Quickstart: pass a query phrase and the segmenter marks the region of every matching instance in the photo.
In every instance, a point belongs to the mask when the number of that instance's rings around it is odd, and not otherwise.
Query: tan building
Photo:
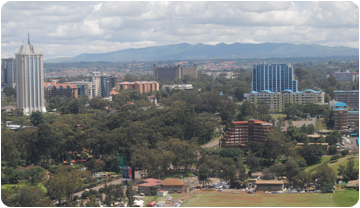
[[[188,189],[188,184],[178,179],[169,178],[164,180],[161,183],[161,190],[166,191],[168,191],[172,193],[187,193]]]
[[[143,179],[144,183],[138,185],[138,190],[139,194],[142,193],[143,193],[148,196],[154,196],[156,195],[158,190],[160,190],[161,186],[161,180],[150,178],[148,179]]]
[[[154,81],[142,81],[130,82],[124,81],[126,82],[117,83],[116,88],[117,91],[125,90],[130,89],[135,89],[139,91],[140,93],[149,92],[159,91],[159,83]]]
[[[251,120],[247,121],[240,121],[232,122],[231,124],[231,128],[228,130],[220,141],[221,148],[222,147],[239,147],[243,149],[247,149],[247,146],[248,142],[253,141],[264,143],[266,142],[266,134],[274,129],[273,125],[270,123],[259,120]]]
[[[354,124],[359,118],[359,111],[348,111],[347,104],[342,102],[338,102],[334,104],[334,127],[339,130],[346,129],[350,126]]]
[[[269,105],[269,111],[273,111],[277,110],[281,113],[285,108],[285,103],[297,103],[301,104],[314,103],[319,104],[319,103],[323,104],[325,100],[325,92],[319,91],[315,91],[311,89],[306,89],[308,90],[294,92],[290,90],[285,90],[282,92],[272,92],[268,90],[264,90],[260,92],[244,93],[244,98],[252,103],[256,104],[261,102]]]
[[[338,90],[334,91],[335,100],[341,102],[346,103],[348,107],[349,107],[352,109],[359,109],[359,90]]]
[[[44,89],[45,99],[50,99],[57,96],[60,97],[64,96],[69,97],[73,97],[78,98],[78,87],[73,84],[67,83],[61,83],[57,84],[54,82],[45,82],[44,85]]]

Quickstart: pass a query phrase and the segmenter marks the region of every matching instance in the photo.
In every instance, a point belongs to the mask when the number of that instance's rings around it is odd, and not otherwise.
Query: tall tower
[[[101,97],[101,73],[96,71],[94,71],[92,76],[91,78],[93,90],[93,97]]]
[[[10,86],[14,88],[15,88],[16,84],[16,80],[15,79],[16,75],[15,66],[15,59],[13,58],[3,58],[5,59],[1,59],[2,63],[2,67],[1,70],[2,74],[1,79],[2,86]]]
[[[25,114],[30,114],[34,111],[47,112],[44,103],[44,82],[43,59],[43,53],[41,53],[37,46],[30,44],[30,38],[28,38],[28,43],[21,46],[19,50],[15,55],[16,74],[17,92],[17,108],[23,108]]]

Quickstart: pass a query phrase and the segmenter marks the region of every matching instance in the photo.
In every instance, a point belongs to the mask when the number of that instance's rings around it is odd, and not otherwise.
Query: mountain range
[[[186,43],[179,44],[132,49],[126,49],[112,52],[102,53],[84,53],[74,57],[45,59],[44,63],[72,62],[81,62],[79,61],[94,62],[98,61],[111,62],[148,61],[183,60],[197,60],[220,59],[256,58],[278,58],[301,57],[315,57],[338,56],[359,56],[359,49],[341,46],[332,47],[312,44],[313,45],[302,44],[280,43],[264,43],[260,44],[244,43],[238,43],[228,44],[222,43],[215,45],[207,45],[200,43],[193,45]]]

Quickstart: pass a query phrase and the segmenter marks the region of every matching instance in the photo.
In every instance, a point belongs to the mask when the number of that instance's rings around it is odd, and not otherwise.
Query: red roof
[[[146,187],[148,186],[152,186],[161,185],[161,180],[151,178],[143,180],[145,183],[137,185],[140,186]]]
[[[110,95],[113,95],[120,94],[114,90],[111,90],[110,93]]]

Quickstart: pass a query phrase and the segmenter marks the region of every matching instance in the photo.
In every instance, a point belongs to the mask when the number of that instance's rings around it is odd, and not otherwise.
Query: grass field
[[[331,156],[324,156],[323,158],[322,156],[320,163],[309,166],[306,168],[305,169],[306,173],[307,172],[316,167],[321,165],[321,164],[330,160]]]
[[[252,194],[234,194],[230,193],[204,194],[198,194],[192,197],[184,203],[183,207],[323,207],[346,206],[352,206],[356,204],[358,200],[359,195],[359,191],[347,191],[342,193],[326,194],[266,194],[262,193]]]
[[[25,186],[25,182],[19,182],[21,183],[13,184],[3,184],[1,185],[1,189],[7,189],[13,187],[11,186],[16,186],[20,187]]]
[[[317,118],[316,125],[316,129],[321,130],[326,130],[327,129],[325,124],[324,123],[324,119],[322,118],[318,119]]]
[[[286,114],[270,114],[273,118],[277,119],[279,117],[286,117]]]

